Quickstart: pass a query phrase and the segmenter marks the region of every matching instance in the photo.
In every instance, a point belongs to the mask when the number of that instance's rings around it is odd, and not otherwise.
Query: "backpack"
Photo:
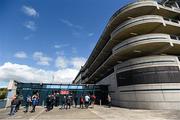
[[[80,102],[84,102],[84,100],[81,96],[80,101]]]
[[[95,100],[96,98],[96,96],[92,95],[92,100]]]
[[[26,102],[31,102],[31,98],[27,97]]]

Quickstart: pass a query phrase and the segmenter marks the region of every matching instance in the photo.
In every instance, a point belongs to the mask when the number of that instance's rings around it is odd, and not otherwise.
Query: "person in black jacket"
[[[52,94],[50,97],[50,109],[53,109],[55,104],[55,96]]]
[[[67,96],[66,101],[66,109],[69,108],[70,110],[71,106],[71,97],[69,96]]]
[[[47,95],[49,96],[46,98],[46,109],[47,107],[46,112],[50,110],[51,106],[51,95]]]
[[[78,102],[78,96],[76,94],[74,98],[75,107],[76,109]]]
[[[21,102],[22,104],[23,99],[22,95],[20,95],[18,94],[16,98],[17,98],[18,103],[17,103],[15,111],[16,111],[17,113],[20,108]]]
[[[60,96],[58,92],[56,92],[55,95],[55,106],[58,107],[59,106],[59,102]]]
[[[61,105],[60,109],[65,109],[66,107],[66,101],[67,95],[66,97],[65,95],[61,97]]]

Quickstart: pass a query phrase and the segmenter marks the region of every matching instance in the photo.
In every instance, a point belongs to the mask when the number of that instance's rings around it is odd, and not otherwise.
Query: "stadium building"
[[[140,1],[129,4],[121,8],[113,14],[106,26],[96,45],[84,66],[81,69],[73,82],[75,84],[87,84],[108,85],[109,94],[112,96],[112,104],[117,106],[131,108],[156,109],[180,109],[180,58],[178,57],[180,54],[180,33],[180,10],[178,4],[174,1],[162,0],[161,2],[151,1]]]

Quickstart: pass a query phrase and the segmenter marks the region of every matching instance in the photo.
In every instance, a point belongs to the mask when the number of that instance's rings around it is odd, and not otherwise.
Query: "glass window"
[[[53,88],[57,89],[60,88],[60,85],[47,85],[46,88]]]
[[[77,89],[83,89],[83,86],[78,86]]]
[[[69,86],[67,85],[61,85],[60,89],[68,89]]]
[[[145,84],[162,83],[174,83],[179,82],[180,84],[180,72],[177,67],[172,66],[168,67],[167,66],[163,66],[161,67],[156,67],[146,68],[142,68],[135,70],[128,71],[119,73],[115,76],[117,76],[117,85],[119,86],[123,86],[139,84]]]

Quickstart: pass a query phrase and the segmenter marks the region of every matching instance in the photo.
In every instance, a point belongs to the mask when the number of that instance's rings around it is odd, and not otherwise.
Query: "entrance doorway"
[[[48,84],[30,83],[17,83],[17,92],[21,95],[23,96],[24,102],[29,94],[31,96],[36,93],[38,93],[40,98],[39,101],[39,105],[45,106],[46,104],[46,99],[48,95],[53,94],[58,94],[58,97],[59,101],[56,101],[56,104],[59,105],[61,104],[61,101],[64,96],[69,95],[73,97],[73,99],[76,95],[76,97],[80,98],[80,96],[85,96],[86,94],[91,95],[95,95],[96,97],[96,101],[94,101],[98,104],[106,104],[108,92],[108,86],[104,85],[100,85],[86,84],[82,84],[78,85],[74,84]],[[78,100],[79,102],[79,99]]]

